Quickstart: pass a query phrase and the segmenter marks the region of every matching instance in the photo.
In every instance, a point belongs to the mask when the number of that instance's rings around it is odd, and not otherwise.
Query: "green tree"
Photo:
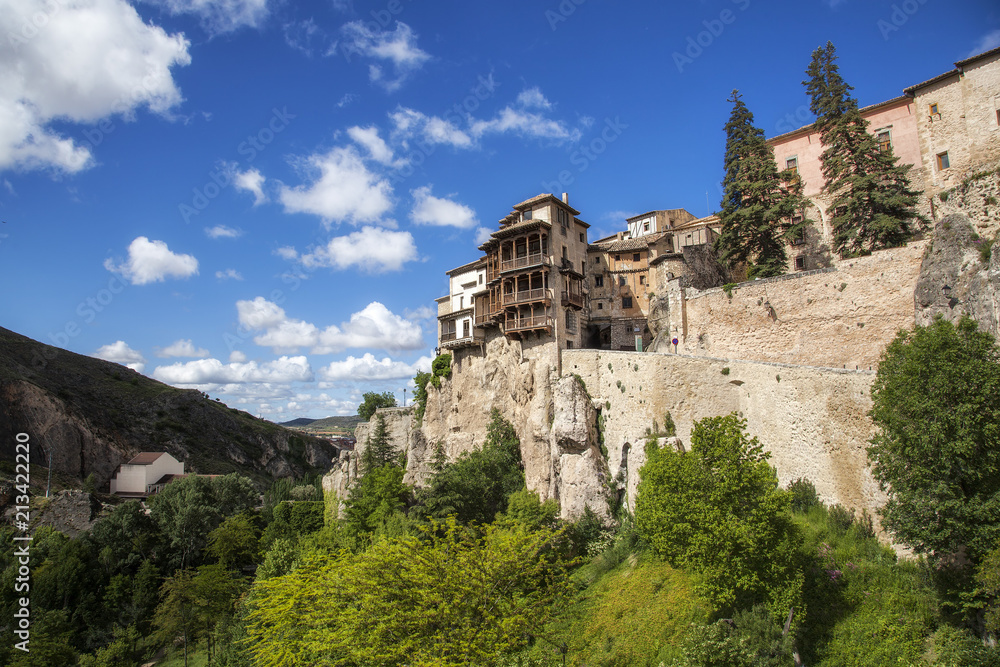
[[[255,522],[244,512],[224,520],[218,527],[208,534],[208,552],[226,569],[237,569],[246,566],[251,566],[259,559],[258,544],[260,531]]]
[[[877,428],[868,451],[873,474],[888,493],[888,500],[880,512],[883,525],[905,544],[936,562],[961,552],[976,565],[1000,540],[1000,414],[1000,358],[992,335],[978,330],[976,322],[965,317],[956,325],[939,318],[927,326],[900,332],[883,354],[872,390],[873,407],[870,414]]]
[[[369,549],[354,555],[346,552],[332,558],[316,555],[305,557],[291,573],[255,584],[247,626],[248,641],[257,667],[280,667],[309,664],[418,665],[452,666],[493,664],[498,658],[519,648],[540,631],[574,589],[568,575],[571,563],[557,556],[561,533],[545,530],[535,532],[487,526],[479,535],[452,522],[430,526],[423,536],[378,541]]]
[[[411,494],[411,490],[403,481],[404,471],[400,466],[386,465],[369,471],[352,487],[345,503],[344,522],[345,529],[350,536],[357,537],[372,533],[397,512],[403,510]]]
[[[366,440],[364,449],[361,455],[361,467],[364,474],[381,467],[388,465],[395,465],[399,463],[400,451],[391,440],[383,417],[380,415],[375,418],[375,427]]]
[[[745,435],[745,420],[734,414],[697,421],[691,433],[691,450],[688,454],[647,445],[647,461],[641,470],[636,505],[636,527],[655,553],[675,566],[692,568],[705,576],[704,591],[720,611],[730,611],[766,602],[774,615],[787,614],[789,607],[798,605],[803,578],[794,556],[800,539],[791,520],[789,494],[778,488],[777,478],[758,440]]]
[[[225,568],[218,564],[213,564],[194,569],[178,570],[164,582],[161,592],[162,601],[155,611],[154,622],[160,641],[165,643],[174,641],[178,637],[182,638],[184,644],[185,666],[188,662],[188,646],[196,644],[200,638],[205,637],[209,639],[209,658],[212,651],[212,638],[216,625],[230,617],[234,609],[234,601],[239,592],[239,584]]]
[[[809,79],[803,82],[811,99],[810,109],[817,117],[816,125],[825,148],[821,157],[826,192],[832,195],[831,207],[835,249],[843,258],[877,249],[902,245],[911,236],[913,222],[925,220],[914,210],[920,193],[911,189],[908,175],[911,165],[899,165],[890,145],[881,150],[877,140],[868,130],[868,123],[861,115],[857,102],[850,95],[851,88],[840,75],[834,45],[830,42],[816,49],[806,73]]]
[[[525,486],[519,439],[512,425],[501,416],[498,410],[493,409],[483,448],[464,453],[432,476],[421,498],[426,515],[439,518],[454,516],[462,523],[474,522],[489,523],[495,519],[497,514],[506,511],[509,497]]]
[[[727,138],[724,165],[726,171],[721,213],[722,231],[716,243],[722,260],[731,266],[746,264],[748,278],[766,277],[784,274],[787,269],[786,241],[802,234],[805,225],[804,214],[806,202],[802,194],[801,180],[789,171],[778,172],[772,147],[766,142],[763,130],[754,126],[753,115],[742,101],[739,91],[734,89],[729,100],[733,105],[731,115],[725,127]]]
[[[369,421],[378,408],[387,407],[396,407],[397,403],[395,398],[391,392],[375,393],[377,392],[367,392],[363,394],[363,401],[358,408],[358,414],[364,421]]]

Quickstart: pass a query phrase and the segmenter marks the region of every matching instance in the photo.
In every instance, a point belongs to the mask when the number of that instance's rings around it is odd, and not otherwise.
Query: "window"
[[[478,282],[480,285],[483,284],[483,275],[481,272],[478,276]]]
[[[880,152],[886,152],[892,148],[891,139],[891,134],[889,129],[876,130],[875,136]]]
[[[640,285],[645,285],[646,283],[646,276],[644,275],[640,275],[639,277],[639,281]]]
[[[524,211],[522,215],[522,220],[527,221],[532,219],[532,210],[528,210]]]
[[[646,219],[643,223],[643,231],[645,232],[649,232],[650,228],[650,221]]]
[[[623,309],[630,309],[633,307],[632,302],[632,297],[622,297],[622,305]]]
[[[804,225],[799,232],[791,238],[791,245],[800,245],[806,243],[806,231]],[[793,224],[798,224],[802,222],[802,216],[793,216],[792,221]]]
[[[794,174],[797,174],[797,156],[789,158],[787,158],[785,169],[790,171]]]
[[[464,307],[464,296],[460,296],[459,299],[459,310],[463,309]]]
[[[567,258],[567,248],[566,246],[562,246],[562,258],[565,259]]]
[[[939,108],[937,103],[931,103],[933,104],[929,104],[929,113],[931,116],[935,115],[939,115]]]
[[[585,235],[582,231],[579,235],[579,238],[581,243],[585,243]]]
[[[594,277],[594,286],[597,287],[603,287],[603,276],[599,275]]]
[[[603,303],[599,302],[597,304],[597,309],[599,310],[603,310]]]
[[[805,270],[805,257],[800,255],[795,258],[795,270]]]
[[[615,255],[615,260],[616,262],[621,261],[621,256],[618,254]]]
[[[571,310],[566,310],[566,329],[568,333],[576,333],[577,329],[577,319],[575,311]]]
[[[946,169],[950,167],[950,163],[949,158],[947,151],[943,152],[944,153],[937,154],[936,159],[937,165],[937,169],[940,170]]]
[[[566,343],[566,349],[573,349],[573,341],[571,340],[567,340]]]
[[[599,256],[595,256],[594,259],[594,263],[597,264],[598,264],[600,260]]]
[[[639,262],[640,260],[640,253],[634,253],[633,256],[633,262]]]
[[[618,281],[619,286],[625,286],[626,284],[626,278],[623,276],[619,276]]]

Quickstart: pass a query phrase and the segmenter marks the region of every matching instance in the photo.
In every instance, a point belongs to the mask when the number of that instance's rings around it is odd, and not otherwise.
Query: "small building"
[[[179,477],[184,476],[184,464],[166,452],[144,452],[135,456],[127,463],[120,465],[110,483],[110,492],[120,496],[142,498],[159,492],[168,483]]]

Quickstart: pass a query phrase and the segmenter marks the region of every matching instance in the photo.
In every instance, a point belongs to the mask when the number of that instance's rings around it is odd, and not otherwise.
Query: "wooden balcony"
[[[535,329],[542,329],[551,330],[553,325],[553,321],[551,317],[546,315],[540,316],[526,317],[515,319],[506,320],[503,327],[504,333],[522,332]]]
[[[582,309],[584,301],[583,293],[576,292],[562,291],[562,306],[571,306]]]
[[[536,266],[549,265],[550,261],[547,255],[540,253],[534,253],[501,262],[500,273],[504,273]]]
[[[531,302],[551,300],[552,296],[551,290],[546,288],[536,288],[538,289],[523,290],[502,294],[502,306],[508,306]]]

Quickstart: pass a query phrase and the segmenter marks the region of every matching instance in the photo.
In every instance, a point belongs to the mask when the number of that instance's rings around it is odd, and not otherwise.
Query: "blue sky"
[[[400,392],[417,370],[427,368],[435,343],[434,299],[447,291],[445,271],[477,258],[476,245],[516,203],[542,192],[567,193],[596,238],[623,229],[625,216],[659,208],[683,207],[700,216],[718,208],[728,95],[736,87],[769,137],[812,121],[802,81],[812,50],[830,39],[837,46],[842,73],[863,106],[898,96],[903,88],[949,70],[954,61],[1000,45],[1000,5],[984,1],[722,0],[676,3],[591,0],[476,2],[395,0],[292,3],[269,0],[0,0],[0,325],[44,342],[126,364],[167,383],[201,389],[229,404],[275,420],[354,413],[364,390]]]

